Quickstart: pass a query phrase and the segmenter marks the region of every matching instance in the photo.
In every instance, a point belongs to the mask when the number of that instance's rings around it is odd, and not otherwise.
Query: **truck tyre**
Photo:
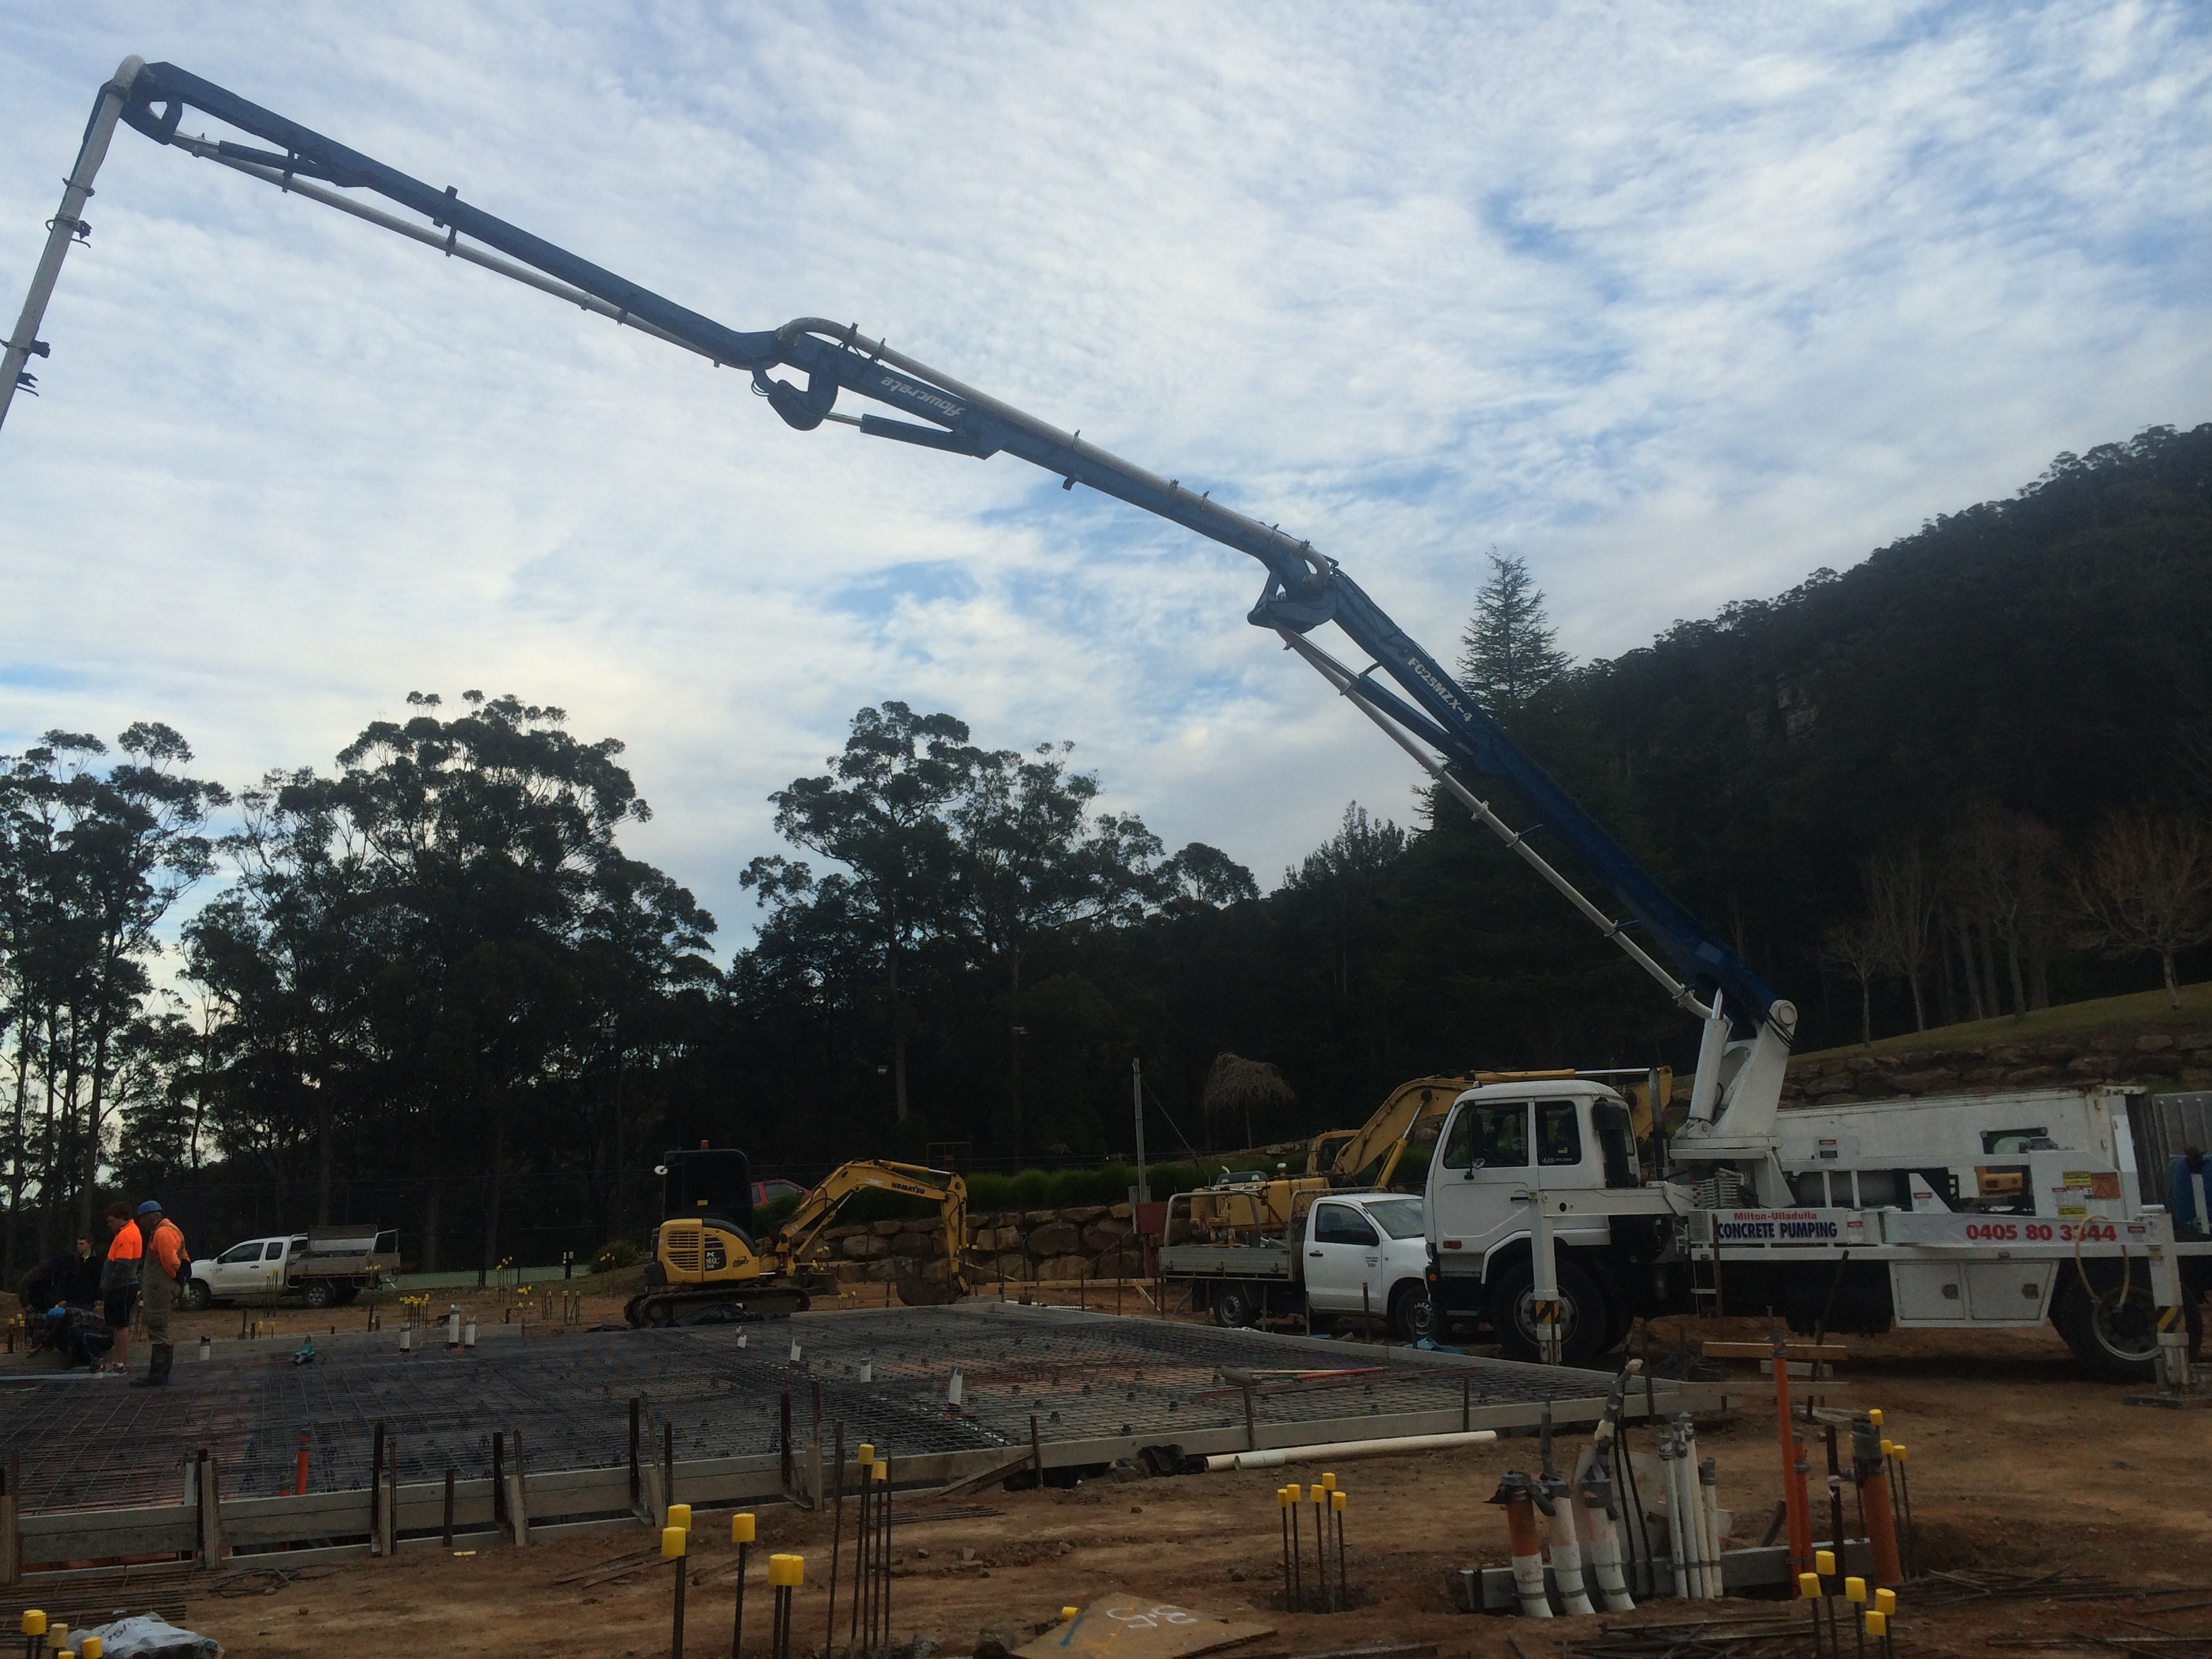
[[[328,1281],[319,1279],[310,1282],[304,1289],[304,1301],[307,1307],[318,1310],[328,1308],[335,1302],[336,1297],[332,1287]]]
[[[1211,1299],[1213,1321],[1218,1327],[1227,1328],[1249,1328],[1254,1324],[1259,1314],[1259,1299],[1251,1286],[1231,1280],[1212,1286]]]
[[[2051,1314],[2052,1322],[2071,1351],[2092,1374],[2111,1381],[2139,1383],[2154,1382],[2156,1376],[2157,1307],[2142,1267],[2127,1276],[2100,1263],[2087,1272],[2088,1285],[2071,1264],[2064,1267]],[[2190,1351],[2193,1358],[2201,1344],[2203,1322],[2195,1299],[2188,1298],[2185,1310]]]
[[[1437,1324],[1435,1311],[1424,1282],[1403,1281],[1393,1290],[1389,1306],[1389,1326],[1391,1334],[1404,1343],[1415,1343],[1435,1335]]]
[[[1562,1330],[1562,1363],[1570,1366],[1585,1366],[1602,1352],[1614,1318],[1608,1299],[1590,1273],[1570,1261],[1560,1261],[1558,1270]],[[1487,1317],[1507,1358],[1533,1363],[1541,1359],[1533,1307],[1534,1280],[1533,1263],[1524,1258],[1505,1268],[1487,1305]]]
[[[189,1281],[184,1288],[181,1298],[181,1306],[187,1311],[200,1311],[209,1307],[212,1300],[211,1290],[206,1281],[196,1279]]]

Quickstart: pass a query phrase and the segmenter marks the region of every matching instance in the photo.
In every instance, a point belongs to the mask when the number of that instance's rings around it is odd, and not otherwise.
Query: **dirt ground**
[[[1256,1616],[1274,1632],[1237,1652],[1299,1654],[1392,1638],[1437,1642],[1440,1653],[1534,1656],[1595,1626],[1470,1615],[1454,1610],[1453,1570],[1504,1561],[1504,1522],[1487,1500],[1504,1468],[1533,1467],[1533,1443],[1510,1439],[1466,1451],[1346,1463],[1352,1583],[1373,1601],[1355,1613],[1284,1615],[1268,1604],[1280,1572],[1275,1473],[1095,1481],[1075,1489],[905,1501],[895,1541],[896,1635],[933,1637],[946,1655],[967,1654],[987,1626],[1026,1636],[1060,1608],[1121,1588],[1219,1615]],[[2135,1591],[2189,1583],[2206,1595],[2081,1600],[2045,1593],[1931,1610],[1908,1589],[1896,1644],[1905,1654],[2070,1650],[2045,1644],[2070,1635],[2189,1634],[2212,1644],[2212,1525],[2204,1499],[2212,1412],[2179,1413],[2124,1404],[2124,1389],[2082,1381],[2048,1332],[1855,1338],[1846,1373],[1853,1407],[1881,1406],[1891,1436],[1907,1443],[1915,1513],[1929,1568],[2087,1575]],[[236,1654],[368,1659],[398,1651],[637,1659],[669,1651],[672,1573],[656,1563],[596,1585],[564,1582],[653,1541],[644,1529],[456,1557],[431,1552],[319,1571],[264,1594],[196,1595],[188,1621]],[[827,1630],[828,1522],[793,1508],[763,1508],[748,1597],[746,1651],[768,1651],[766,1554],[794,1550],[808,1561],[794,1615],[797,1651],[820,1650]],[[1771,1407],[1749,1409],[1700,1430],[1744,1541],[1754,1541],[1781,1490]],[[689,1650],[723,1652],[731,1635],[728,1522],[721,1513],[696,1516],[692,1569],[709,1580],[689,1592]],[[1665,1623],[1685,1615],[1661,1602],[1625,1620]],[[1753,1322],[1729,1322],[1697,1334],[1759,1337]],[[2140,1650],[2186,1655],[2200,1649],[2168,1641]],[[1649,1334],[1655,1351],[1671,1346],[1677,1334],[1662,1327]]]

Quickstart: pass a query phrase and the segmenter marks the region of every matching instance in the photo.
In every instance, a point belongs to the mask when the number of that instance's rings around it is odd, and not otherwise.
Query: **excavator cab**
[[[669,1151],[655,1170],[663,1179],[663,1218],[655,1233],[653,1254],[644,1272],[646,1290],[632,1300],[628,1310],[632,1324],[671,1324],[683,1312],[703,1307],[738,1304],[753,1311],[789,1311],[805,1306],[805,1297],[787,1292],[767,1298],[771,1304],[751,1309],[766,1269],[754,1249],[752,1188],[748,1159],[742,1151],[702,1146],[697,1148]]]
[[[713,1218],[750,1236],[752,1227],[753,1189],[748,1158],[742,1151],[702,1146],[696,1149],[668,1152],[656,1171],[663,1177],[663,1221]]]

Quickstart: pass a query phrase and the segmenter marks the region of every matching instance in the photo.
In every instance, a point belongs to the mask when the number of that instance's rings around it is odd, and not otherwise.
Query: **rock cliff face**
[[[1069,1280],[1139,1276],[1143,1270],[1142,1254],[1127,1204],[1019,1212],[970,1213],[965,1245],[971,1283]],[[827,1228],[817,1238],[810,1257],[814,1266],[842,1280],[893,1282],[910,1276],[939,1282],[947,1277],[942,1226],[911,1219]]]
[[[2001,1039],[1899,1054],[1840,1053],[1791,1062],[1783,1097],[1784,1106],[2039,1087],[2138,1083],[2155,1087],[2212,1088],[2212,1029],[2161,1029],[2138,1032],[2112,1032],[2008,1042]]]

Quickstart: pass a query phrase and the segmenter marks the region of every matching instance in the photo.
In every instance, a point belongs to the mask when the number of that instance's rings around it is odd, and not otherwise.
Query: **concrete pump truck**
[[[1267,575],[1247,621],[1273,632],[1650,977],[1701,1030],[1686,1120],[1656,1169],[1641,1167],[1621,1094],[1597,1079],[1486,1083],[1457,1097],[1427,1179],[1429,1285],[1441,1309],[1477,1310],[1513,1346],[1559,1359],[1595,1353],[1638,1312],[1707,1305],[1800,1310],[1842,1304],[1863,1322],[2011,1324],[2051,1316],[2090,1364],[2132,1375],[2185,1372],[2207,1279],[2202,1198],[2183,1242],[2166,1210],[2142,1204],[2120,1145],[2068,1144],[2055,1135],[1997,1162],[2005,1207],[1948,1199],[1877,1127],[1855,1132],[1852,1155],[1818,1169],[1818,1201],[1785,1155],[1777,1111],[1797,1014],[1712,930],[1679,902],[1332,559],[1299,538],[989,397],[848,325],[810,317],[759,331],[723,325],[388,166],[175,66],[129,58],[100,88],[23,307],[0,360],[0,417],[49,348],[38,331],[65,255],[90,235],[83,209],[118,122],[162,144],[424,244],[740,372],[790,428],[810,432],[825,425],[978,460],[1006,453],[1255,557]],[[1475,792],[1502,787],[1570,854],[1607,902],[1590,898]],[[1311,637],[1329,623],[1368,660],[1354,669]],[[192,111],[253,142],[185,131]],[[892,411],[854,415],[837,407],[848,393]]]

